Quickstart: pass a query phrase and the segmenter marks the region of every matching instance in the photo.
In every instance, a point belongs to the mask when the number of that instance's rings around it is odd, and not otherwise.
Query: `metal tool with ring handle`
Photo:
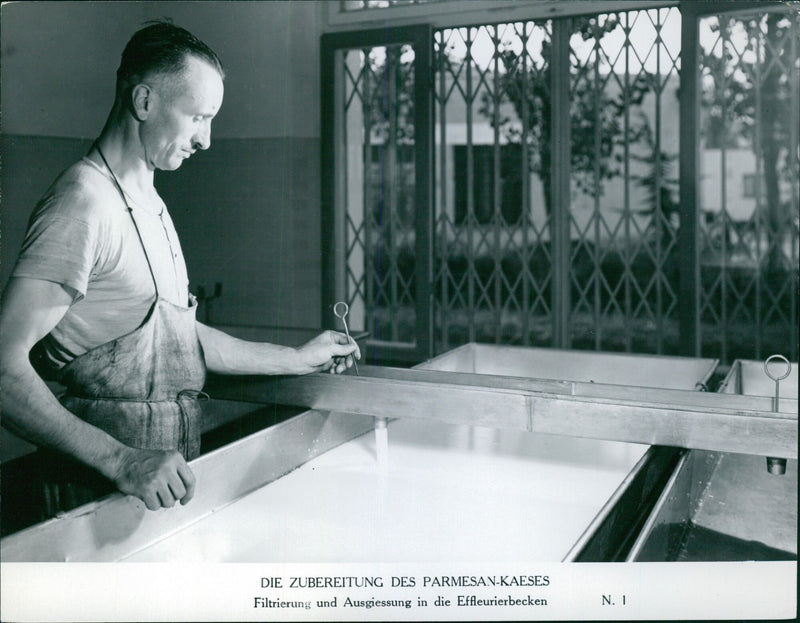
[[[339,300],[334,306],[333,309],[335,315],[340,318],[344,327],[345,333],[348,339],[348,342],[352,341],[349,331],[346,319],[349,312],[349,307],[347,303]],[[357,363],[354,356],[353,361],[356,374],[360,376]]]
[[[780,404],[780,381],[788,377],[791,372],[791,363],[783,356],[779,354],[774,354],[767,358],[764,363],[764,369],[765,373],[775,384],[775,393],[772,402],[772,408],[774,412],[778,412]],[[769,473],[779,475],[785,474],[786,468],[786,459],[782,458],[767,457],[767,468]],[[786,370],[784,374],[780,376],[774,376],[769,367],[770,363],[774,361],[780,361],[786,364]]]

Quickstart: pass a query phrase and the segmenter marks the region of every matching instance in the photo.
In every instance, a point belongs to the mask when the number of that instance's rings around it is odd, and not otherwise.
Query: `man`
[[[327,331],[298,349],[238,340],[195,321],[196,300],[190,295],[183,255],[169,215],[153,184],[155,169],[175,170],[197,150],[210,147],[210,124],[222,105],[224,71],[215,53],[185,29],[159,21],[136,32],[124,50],[118,71],[115,102],[100,136],[84,158],[61,174],[34,210],[20,256],[5,291],[0,321],[0,376],[4,426],[41,447],[58,450],[55,479],[68,473],[70,483],[49,483],[46,502],[52,512],[87,501],[99,483],[111,481],[121,492],[139,497],[150,510],[186,503],[194,496],[195,478],[186,462],[199,454],[200,400],[207,370],[231,374],[302,374],[319,371],[343,372],[360,354],[356,345],[343,334]],[[47,387],[41,375],[58,379],[68,390],[59,402]]]

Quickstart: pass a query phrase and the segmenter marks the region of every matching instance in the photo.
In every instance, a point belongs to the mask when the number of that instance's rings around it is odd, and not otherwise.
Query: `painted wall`
[[[318,58],[321,6],[316,2],[69,2],[4,3],[2,7],[2,129],[4,133],[67,137],[92,138],[99,133],[113,99],[115,73],[123,47],[133,32],[146,21],[167,16],[208,43],[221,58],[227,74],[224,106],[213,124],[216,138],[319,137],[318,90]]]
[[[113,100],[114,80],[122,49],[132,33],[148,20],[169,17],[207,42],[220,55],[227,74],[224,104],[212,127],[212,149],[189,160],[176,172],[157,174],[156,183],[173,215],[185,250],[192,286],[222,284],[222,297],[213,304],[211,320],[217,323],[314,327],[320,325],[319,174],[319,48],[322,6],[315,2],[28,2],[2,5],[2,170],[2,284],[6,282],[23,237],[25,225],[35,202],[59,172],[83,154],[101,129]]]

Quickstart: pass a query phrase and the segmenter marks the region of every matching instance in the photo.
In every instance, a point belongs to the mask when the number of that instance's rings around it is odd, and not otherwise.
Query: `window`
[[[519,19],[468,26],[399,27],[385,30],[401,40],[415,28],[414,54],[382,43],[377,30],[333,33],[349,51],[339,71],[346,82],[338,118],[341,128],[337,169],[339,212],[347,212],[338,235],[347,270],[330,278],[382,348],[407,351],[425,341],[433,355],[469,341],[718,357],[725,363],[779,352],[797,358],[798,294],[798,141],[800,16],[777,6],[715,16],[704,2],[673,6],[623,11],[589,15],[548,14],[548,19]],[[681,64],[684,20],[699,26],[696,52],[701,62],[686,73],[699,79],[684,83]],[[700,107],[700,127],[681,126],[690,106]],[[520,9],[499,4],[490,17],[519,16]],[[552,7],[585,7],[590,3],[553,3]],[[369,33],[371,48],[352,41]],[[685,139],[692,157],[678,158]],[[472,19],[449,12],[448,21]],[[698,255],[699,265],[685,261]]]

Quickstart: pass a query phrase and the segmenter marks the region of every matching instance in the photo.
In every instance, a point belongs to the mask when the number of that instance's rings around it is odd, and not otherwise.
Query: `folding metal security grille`
[[[678,80],[680,45],[680,15],[675,8],[578,18],[569,21],[569,120],[571,145],[568,163],[555,161],[552,150],[555,126],[553,118],[552,68],[553,46],[551,21],[531,22],[443,30],[435,33],[437,182],[436,285],[436,343],[439,350],[466,341],[550,345],[660,353],[678,351],[677,302],[677,172]],[[570,284],[554,282],[556,256],[552,252],[553,214],[568,213],[570,250],[561,269]],[[554,166],[572,170],[570,189],[558,204],[553,183]],[[554,319],[554,296],[567,299],[567,319]],[[560,321],[567,325],[566,344],[553,327]]]
[[[679,116],[677,95],[679,79],[681,17],[677,7],[576,18],[572,21],[569,46],[570,57],[571,185],[570,224],[571,251],[569,260],[570,298],[569,338],[571,347],[673,354],[679,351],[677,314],[679,270],[676,245],[678,233],[677,170]]]
[[[323,218],[323,253],[327,272],[323,305],[343,297],[351,306],[351,326],[369,331],[371,355],[381,361],[418,361],[468,341],[636,352],[754,359],[778,352],[796,360],[798,339],[798,110],[798,15],[776,4],[746,3],[748,13],[711,2],[468,26],[415,26],[333,33],[323,36]]]
[[[521,344],[552,344],[550,220],[544,203],[542,178],[546,178],[546,153],[549,149],[549,71],[550,22],[528,22],[436,31],[434,35],[435,82],[436,204],[436,225],[434,275],[435,341],[437,353],[468,341]]]
[[[413,343],[415,338],[414,292],[415,258],[414,239],[414,136],[413,117],[414,51],[408,44],[348,50],[343,55],[344,96],[342,136],[346,145],[345,216],[346,296],[354,328],[368,329],[376,339],[396,343]]]
[[[800,60],[797,53],[800,40],[800,15],[794,10],[710,16],[700,21],[702,96],[702,169],[700,246],[702,354],[731,361],[737,358],[761,358],[777,352],[797,361],[798,354],[798,220],[800,216],[798,150],[798,116],[800,112]]]

